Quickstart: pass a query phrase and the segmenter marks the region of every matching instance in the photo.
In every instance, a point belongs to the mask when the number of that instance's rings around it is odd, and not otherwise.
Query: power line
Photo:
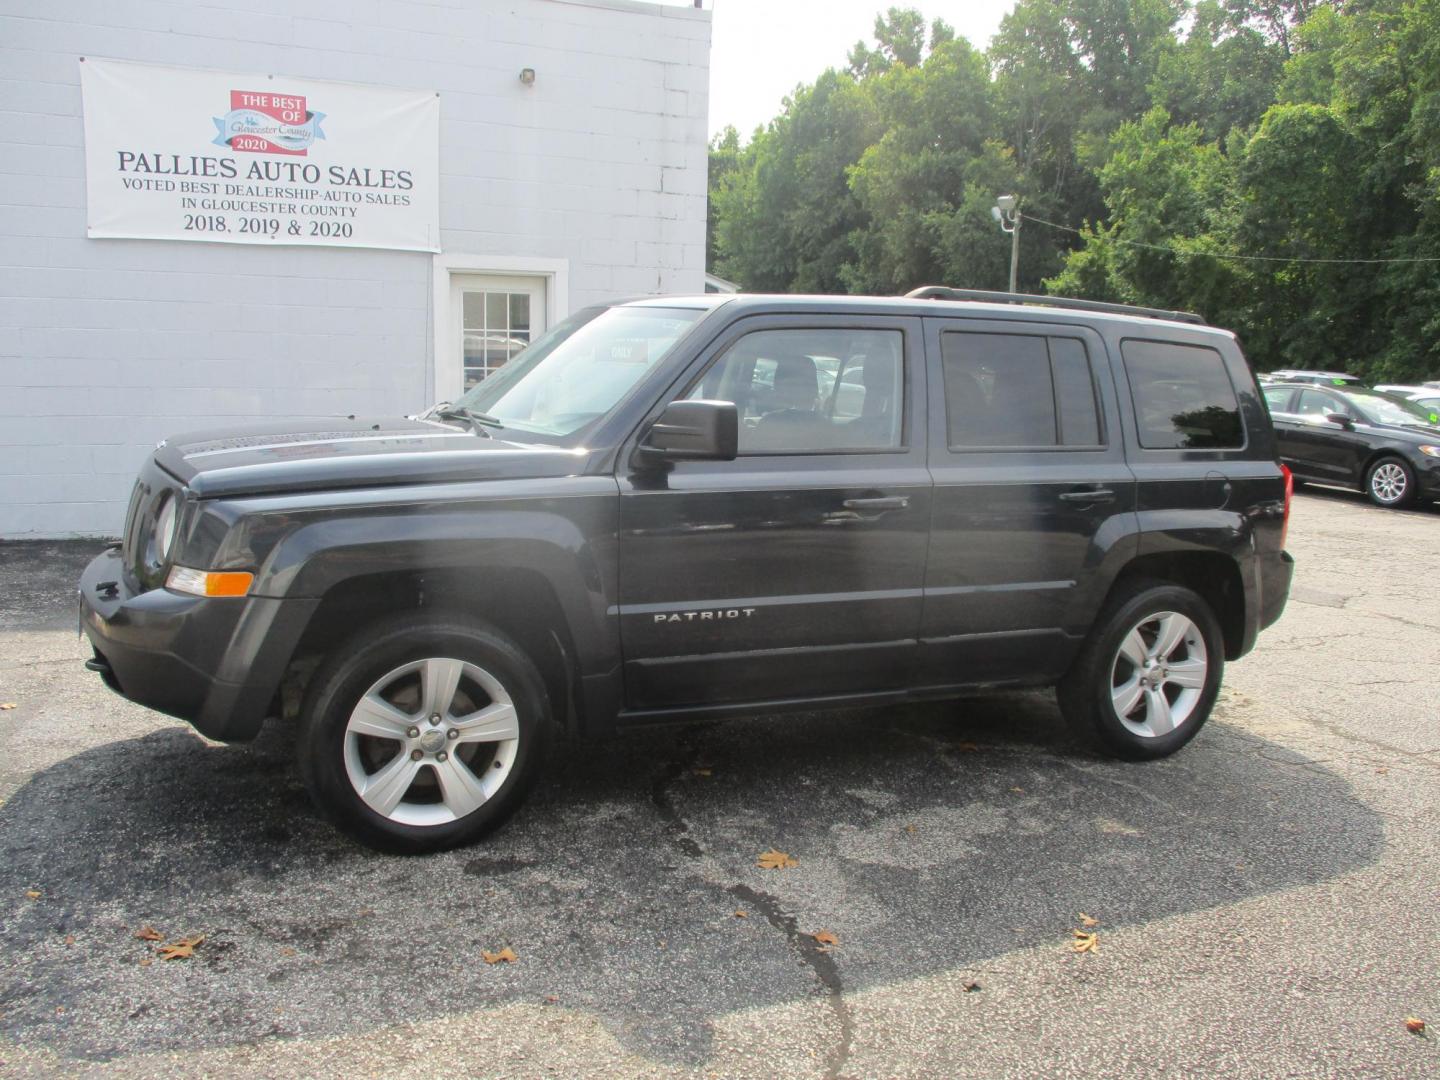
[[[1111,237],[1096,236],[1095,239],[1110,243],[1163,252],[1180,257],[1206,257],[1241,261],[1324,264],[1404,264],[1440,262],[1440,257],[1372,258],[1318,258],[1247,255],[1202,251],[1183,251],[1167,245],[1154,244]],[[1050,222],[1027,214],[1023,219],[1078,235],[1084,235],[1081,229]]]

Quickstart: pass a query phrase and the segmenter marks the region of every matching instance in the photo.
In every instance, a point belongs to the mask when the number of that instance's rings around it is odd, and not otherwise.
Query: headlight
[[[1440,446],[1434,445],[1421,445],[1418,448],[1421,453],[1431,457],[1440,457]]]
[[[156,555],[160,564],[166,563],[174,546],[179,524],[178,499],[172,495],[166,494],[155,520],[155,530],[154,539]]]

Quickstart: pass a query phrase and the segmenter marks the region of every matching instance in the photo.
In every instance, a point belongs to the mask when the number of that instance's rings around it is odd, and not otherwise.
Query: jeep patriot
[[[214,740],[250,740],[269,716],[299,723],[298,771],[321,810],[359,840],[389,850],[424,852],[471,842],[506,820],[536,778],[555,727],[591,737],[658,722],[942,698],[984,687],[1055,686],[1064,718],[1095,749],[1134,760],[1170,755],[1198,733],[1215,703],[1225,662],[1244,655],[1284,608],[1293,566],[1283,547],[1291,493],[1264,402],[1233,335],[1181,312],[930,287],[901,298],[717,295],[637,299],[585,308],[459,397],[411,418],[274,423],[167,438],[141,468],[119,542],[94,560],[79,582],[80,621],[95,650],[87,665],[124,697],[187,721]]]

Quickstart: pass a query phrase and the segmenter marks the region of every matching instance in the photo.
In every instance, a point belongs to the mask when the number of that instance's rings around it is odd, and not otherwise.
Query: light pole
[[[1011,235],[1012,242],[1009,281],[1009,292],[1013,293],[1017,292],[1017,279],[1019,244],[1019,233],[1023,217],[1018,210],[1018,197],[1011,194],[997,196],[996,205],[992,207],[992,216],[1000,225],[1002,231]]]

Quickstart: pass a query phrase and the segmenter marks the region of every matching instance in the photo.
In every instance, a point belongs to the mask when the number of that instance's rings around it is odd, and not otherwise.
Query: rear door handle
[[[855,498],[843,500],[843,507],[850,510],[880,510],[903,509],[909,506],[909,498],[905,496],[894,496],[892,497]]]
[[[1098,487],[1067,492],[1060,494],[1059,499],[1063,501],[1077,503],[1088,503],[1109,502],[1115,500],[1115,491]]]

